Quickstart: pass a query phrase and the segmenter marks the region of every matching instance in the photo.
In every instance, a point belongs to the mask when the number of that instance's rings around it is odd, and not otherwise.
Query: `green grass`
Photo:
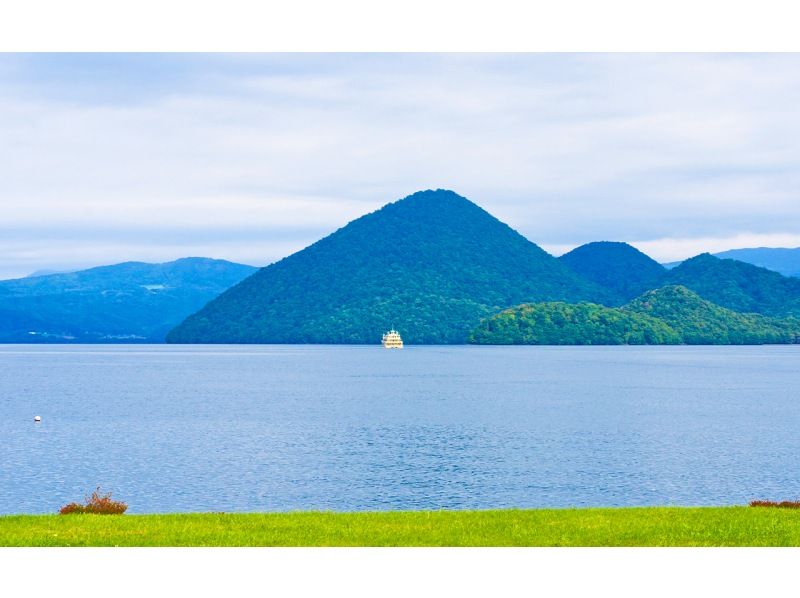
[[[655,507],[649,508],[401,512],[349,513],[314,512],[233,514],[213,513],[104,516],[100,515],[17,515],[0,517],[0,546],[800,546],[800,510],[741,507],[707,507],[701,508]]]

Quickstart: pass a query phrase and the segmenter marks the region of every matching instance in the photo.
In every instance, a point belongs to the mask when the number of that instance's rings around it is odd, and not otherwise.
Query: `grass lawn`
[[[221,513],[126,515],[24,515],[0,516],[0,546],[800,546],[800,510],[744,507],[655,507],[649,508],[549,509],[519,510],[341,513],[317,512],[276,513]]]

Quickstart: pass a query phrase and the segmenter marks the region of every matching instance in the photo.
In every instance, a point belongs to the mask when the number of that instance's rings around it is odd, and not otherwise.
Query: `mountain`
[[[469,342],[479,344],[569,345],[678,344],[682,342],[682,337],[663,321],[653,317],[588,303],[572,305],[561,302],[526,304],[507,309],[483,321],[470,335]]]
[[[800,248],[765,248],[752,248],[734,249],[715,254],[715,257],[723,259],[734,259],[777,272],[788,277],[800,277]]]
[[[685,344],[753,344],[797,342],[800,332],[800,320],[771,318],[756,314],[742,314],[716,305],[683,286],[669,286],[650,291],[621,308],[630,313],[651,316],[664,322],[681,335]]]
[[[752,312],[775,316],[800,315],[800,279],[785,277],[775,272],[735,260],[717,258],[705,253],[685,261],[673,269],[669,271],[665,280],[666,284],[685,286],[704,298],[720,306],[739,312]]]
[[[602,241],[585,244],[561,256],[559,260],[579,275],[607,289],[616,295],[618,303],[623,303],[639,295],[645,291],[659,287],[667,271],[662,265],[627,243]]]
[[[522,305],[504,310],[484,320],[470,335],[470,342],[481,344],[607,345],[628,344],[755,344],[800,342],[800,320],[794,318],[780,319],[753,314],[742,314],[715,305],[682,286],[669,286],[647,292],[620,308],[611,308],[585,303],[570,305],[563,303],[545,303]]]
[[[257,270],[251,266],[204,258],[186,258],[161,264],[130,262],[79,271],[0,281],[0,342],[115,342],[138,341],[161,342],[169,329],[226,289]]]
[[[800,248],[773,248],[762,247],[758,248],[752,248],[732,249],[711,255],[721,259],[733,259],[771,270],[788,277],[800,277]],[[678,261],[662,264],[666,268],[671,269],[683,263]]]
[[[509,306],[525,302],[557,300],[572,301],[606,301],[609,293],[572,272],[552,256],[473,203],[449,190],[421,191],[357,219],[318,242],[257,272],[218,297],[167,334],[167,341],[182,343],[378,343],[382,333],[394,325],[407,343],[462,343],[483,317]]]
[[[800,316],[800,279],[783,276],[776,272],[737,260],[716,258],[706,252],[678,264],[668,270],[636,249],[624,243],[597,242],[582,246],[558,258],[575,272],[606,289],[616,297],[617,306],[644,292],[667,285],[682,285],[715,304],[739,312],[753,312],[773,316]]]

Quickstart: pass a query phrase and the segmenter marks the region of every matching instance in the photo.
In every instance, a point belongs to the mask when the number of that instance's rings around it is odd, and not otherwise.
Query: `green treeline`
[[[629,313],[617,308],[610,308],[590,303],[569,304],[561,302],[525,304],[505,310],[485,320],[475,329],[470,337],[470,342],[481,344],[533,344],[556,345],[677,344],[682,343],[682,337],[664,321],[645,315]]]
[[[681,335],[685,344],[765,344],[797,342],[800,331],[800,320],[792,317],[786,318],[778,318],[750,313],[739,313],[712,303],[683,286],[673,285],[645,293],[621,308],[629,312],[652,316],[667,323]]]
[[[682,286],[670,286],[647,292],[620,308],[612,308],[590,303],[571,304],[560,302],[525,304],[504,310],[484,320],[470,335],[470,342],[480,344],[604,345],[640,344],[757,344],[798,342],[800,338],[800,320],[792,318],[781,319],[752,314],[741,314],[713,304]]]

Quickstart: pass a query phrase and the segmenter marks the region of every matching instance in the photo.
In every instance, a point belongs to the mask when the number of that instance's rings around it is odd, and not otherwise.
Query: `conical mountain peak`
[[[355,220],[316,243],[264,269],[226,292],[172,331],[168,340],[175,342],[287,342],[376,343],[393,322],[408,343],[461,343],[480,319],[501,308],[528,301],[555,300],[604,300],[606,292],[573,273],[549,254],[469,200],[451,191],[438,189],[418,192]]]

